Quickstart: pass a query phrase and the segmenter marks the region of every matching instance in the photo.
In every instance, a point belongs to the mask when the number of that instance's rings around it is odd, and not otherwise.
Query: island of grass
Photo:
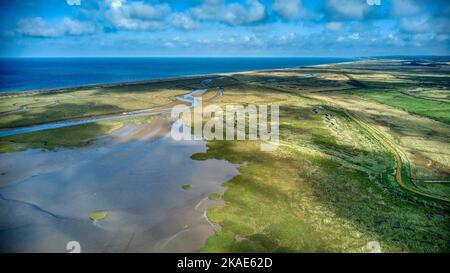
[[[192,185],[190,184],[183,184],[182,187],[182,189],[186,191],[191,189],[192,187]]]
[[[108,216],[108,212],[104,210],[98,210],[100,211],[95,211],[90,214],[90,219],[93,221],[99,221],[104,219]]]

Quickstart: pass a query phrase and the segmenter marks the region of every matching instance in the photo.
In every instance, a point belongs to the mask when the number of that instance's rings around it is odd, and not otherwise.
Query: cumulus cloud
[[[445,42],[449,40],[449,35],[447,34],[440,34],[436,36],[436,40],[439,42]]]
[[[71,6],[75,5],[80,6],[81,4],[81,0],[66,0],[66,3]]]
[[[407,16],[414,15],[420,12],[420,8],[415,1],[411,0],[396,0],[391,2],[392,4],[392,9],[391,11],[394,16]]]
[[[450,33],[450,28],[449,30],[450,22],[450,17],[443,16],[441,17],[433,18],[433,23],[432,23],[434,31],[442,33]]]
[[[412,18],[410,17],[406,18],[402,18],[400,21],[400,25],[401,29],[407,32],[412,33],[421,33],[429,31],[431,27],[429,23],[429,18],[424,16],[420,16],[422,17],[416,17]]]
[[[198,27],[198,23],[193,20],[189,15],[182,13],[173,13],[170,17],[169,21],[171,22],[172,26],[186,30],[189,30],[194,29]]]
[[[335,31],[336,31],[336,32],[341,30],[342,28],[342,23],[340,22],[328,22],[328,24],[327,22],[325,26],[328,30]]]
[[[21,19],[18,23],[16,31],[20,34],[27,36],[38,37],[55,37],[60,35],[58,31],[54,28],[49,25],[44,19],[40,17],[35,17],[37,18],[31,18]]]
[[[278,37],[274,37],[271,39],[275,40],[275,44],[278,45],[289,45],[293,43],[297,37],[297,35],[296,34],[291,32],[291,33],[286,34],[278,35]],[[269,40],[268,43],[270,43]]]
[[[367,4],[367,0],[328,0],[326,6],[327,9],[331,17],[347,19],[363,19],[369,11],[371,6]]]
[[[206,0],[201,6],[195,7],[189,11],[197,18],[201,20],[206,20],[223,22],[230,25],[234,25],[249,24],[254,23],[260,21],[264,19],[266,15],[266,10],[264,5],[257,0],[246,0],[246,5],[239,3],[231,3],[227,4],[222,0]]]
[[[62,28],[64,33],[70,35],[77,36],[86,34],[90,34],[95,32],[96,28],[93,24],[72,19],[67,17],[63,19]]]
[[[111,8],[116,9],[117,9],[121,7],[123,2],[126,2],[126,0],[106,0],[106,2]]]
[[[290,20],[292,20],[298,18],[302,15],[302,10],[301,1],[299,0],[275,0],[274,4],[273,5],[273,10],[284,18]]]
[[[118,29],[133,30],[154,30],[162,27],[162,21],[170,12],[170,6],[167,4],[159,4],[151,5],[140,1],[138,2],[131,2],[129,3],[125,0],[106,0],[108,7],[106,13],[106,17],[113,26]]]
[[[65,35],[77,36],[94,33],[96,29],[94,25],[88,22],[83,22],[66,17],[61,21],[54,22],[51,24],[40,17],[36,17],[34,18],[28,18],[20,20],[17,25],[16,32],[20,34],[25,36],[46,38],[57,37]]]
[[[392,33],[391,32],[388,36],[388,38],[387,42],[392,45],[402,47],[405,45],[405,41],[397,35],[396,35]]]

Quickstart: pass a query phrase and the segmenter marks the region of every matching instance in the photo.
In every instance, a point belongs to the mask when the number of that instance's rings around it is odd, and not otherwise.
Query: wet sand
[[[88,147],[73,149],[61,149],[56,152],[33,150],[0,155],[0,170],[3,174],[0,179],[0,252],[68,252],[65,245],[70,241],[79,241],[83,252],[194,252],[199,250],[216,228],[205,216],[206,206],[221,203],[207,200],[207,196],[213,192],[223,192],[222,183],[238,174],[237,166],[222,160],[195,161],[190,158],[192,154],[206,151],[205,141],[174,141],[168,134],[171,124],[163,118],[156,118],[150,123],[128,123],[110,135],[99,138],[96,143]],[[89,219],[90,213],[98,210],[109,211],[106,219],[94,222]],[[192,184],[192,189],[185,191],[181,186],[187,183]]]

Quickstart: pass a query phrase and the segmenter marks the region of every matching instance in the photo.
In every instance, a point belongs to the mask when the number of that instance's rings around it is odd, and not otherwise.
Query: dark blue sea
[[[313,65],[350,61],[353,59],[343,58],[1,58],[0,63],[0,92],[13,92],[30,90],[69,87],[93,84],[113,83],[133,81],[170,78],[174,77],[231,72],[237,72],[270,69],[299,67]]]

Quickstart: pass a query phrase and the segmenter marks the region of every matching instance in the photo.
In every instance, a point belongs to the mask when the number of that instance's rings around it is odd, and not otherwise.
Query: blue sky
[[[338,57],[388,55],[450,55],[450,3],[445,0],[424,1],[418,0],[246,0],[239,1],[209,0],[176,1],[139,0],[12,0],[0,2],[0,56],[6,57],[19,56],[49,57],[62,56],[278,56],[334,56]]]

